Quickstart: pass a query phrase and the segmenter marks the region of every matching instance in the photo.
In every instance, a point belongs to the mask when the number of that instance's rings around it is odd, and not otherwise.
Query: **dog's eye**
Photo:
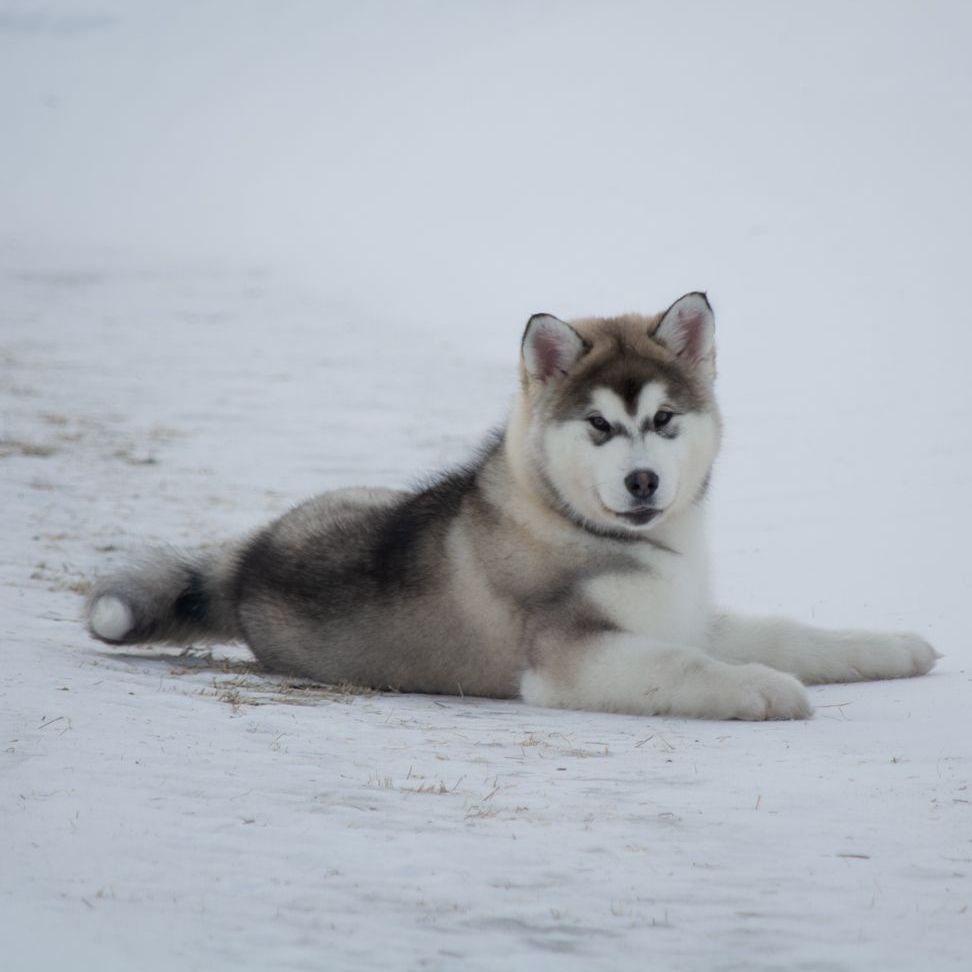
[[[656,429],[663,428],[669,423],[673,416],[672,411],[660,410],[653,416],[653,424]]]
[[[609,422],[600,415],[591,415],[587,420],[590,425],[596,430],[603,434],[611,433],[611,426]]]

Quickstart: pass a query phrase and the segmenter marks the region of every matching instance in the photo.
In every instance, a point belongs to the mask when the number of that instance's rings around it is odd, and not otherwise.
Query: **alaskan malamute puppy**
[[[521,387],[505,430],[487,442],[478,460],[416,492],[349,488],[313,498],[254,535],[213,553],[159,553],[96,584],[87,609],[90,631],[109,644],[243,639],[266,669],[329,683],[349,683],[399,691],[509,697],[519,695],[530,704],[656,715],[748,720],[804,718],[813,712],[803,684],[925,674],[939,656],[921,637],[909,634],[819,630],[787,620],[743,617],[714,609],[710,599],[704,509],[707,486],[720,441],[720,417],[714,395],[715,362],[713,310],[703,293],[689,293],[660,315],[564,321],[543,313],[530,318],[522,340]]]

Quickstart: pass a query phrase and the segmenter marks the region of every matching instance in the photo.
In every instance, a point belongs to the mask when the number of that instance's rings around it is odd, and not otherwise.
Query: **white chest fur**
[[[640,555],[645,569],[599,575],[585,584],[585,592],[607,617],[624,631],[662,642],[685,646],[699,646],[704,638],[711,610],[707,551],[700,513],[695,523],[688,523],[674,535],[667,536],[665,541],[675,553],[647,545]]]

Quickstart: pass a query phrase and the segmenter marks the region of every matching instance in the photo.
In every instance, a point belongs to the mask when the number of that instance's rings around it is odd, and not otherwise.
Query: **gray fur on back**
[[[401,690],[506,697],[516,695],[535,627],[607,626],[577,593],[576,583],[596,567],[532,543],[504,511],[505,460],[499,441],[493,441],[477,463],[446,476],[421,491],[360,500],[346,493],[325,494],[300,506],[255,537],[241,553],[236,591],[241,632],[264,666],[327,682],[347,682]],[[622,555],[607,558],[616,567],[627,559]]]

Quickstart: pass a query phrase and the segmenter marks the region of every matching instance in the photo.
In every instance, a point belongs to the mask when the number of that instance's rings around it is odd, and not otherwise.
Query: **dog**
[[[658,315],[562,320],[545,313],[530,317],[522,338],[519,389],[507,425],[488,440],[475,461],[413,491],[359,488],[334,491],[310,500],[246,539],[201,553],[155,552],[129,568],[96,582],[86,608],[89,632],[108,644],[243,640],[265,669],[318,681],[409,692],[520,698],[531,705],[711,719],[803,719],[813,713],[804,685],[926,674],[939,656],[925,640],[913,634],[818,630],[786,619],[747,617],[718,610],[711,601],[705,525],[706,495],[723,428],[715,396],[714,314],[705,293],[693,291]]]

